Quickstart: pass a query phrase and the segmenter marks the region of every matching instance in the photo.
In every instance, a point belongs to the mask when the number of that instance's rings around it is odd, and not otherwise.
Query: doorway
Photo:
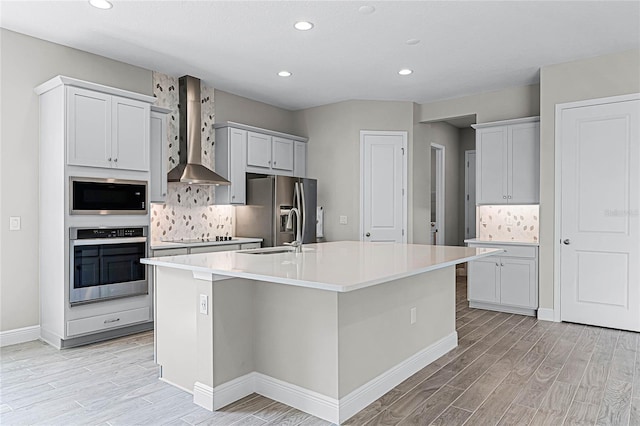
[[[430,240],[432,245],[445,245],[445,146],[434,143],[431,143],[431,238]]]

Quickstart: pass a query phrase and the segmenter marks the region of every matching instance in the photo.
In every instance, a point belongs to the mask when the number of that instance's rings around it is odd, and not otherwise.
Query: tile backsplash
[[[539,236],[539,205],[483,205],[477,207],[477,227],[476,238],[481,240],[492,241],[538,242]]]
[[[151,241],[203,238],[211,238],[217,236],[234,236],[234,208],[230,206],[213,206],[215,191],[213,186],[194,185],[178,183],[169,183],[166,204],[151,204]],[[157,99],[156,105],[170,109],[168,120],[168,142],[167,171],[178,165],[179,151],[178,78],[153,71],[153,87],[154,95]],[[202,145],[202,160],[204,165],[214,169],[215,120],[214,88],[201,83]]]

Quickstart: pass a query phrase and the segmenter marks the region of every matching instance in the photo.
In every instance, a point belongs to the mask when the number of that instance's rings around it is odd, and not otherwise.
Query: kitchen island
[[[264,249],[144,259],[143,263],[154,265],[156,336],[156,354],[162,379],[192,393],[197,404],[215,410],[255,392],[335,423],[343,422],[405,379],[458,345],[455,327],[455,265],[502,252],[490,249],[345,241],[305,245],[301,253]]]

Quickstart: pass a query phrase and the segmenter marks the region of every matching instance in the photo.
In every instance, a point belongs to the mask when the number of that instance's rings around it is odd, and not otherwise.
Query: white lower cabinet
[[[189,254],[207,253],[238,250],[240,249],[240,244],[228,244],[226,245],[204,246],[199,246],[189,248]]]
[[[538,248],[533,246],[502,246],[498,244],[469,243],[469,247],[490,248],[498,248],[506,251],[500,256],[494,256],[469,262],[468,275],[468,298],[470,307],[475,308],[487,309],[534,316],[538,307]]]

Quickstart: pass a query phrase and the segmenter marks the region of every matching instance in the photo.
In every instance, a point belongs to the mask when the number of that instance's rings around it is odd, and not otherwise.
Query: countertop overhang
[[[495,249],[407,244],[362,242],[356,241],[342,241],[304,245],[301,253],[251,254],[249,250],[209,253],[142,259],[142,263],[156,266],[187,270],[197,273],[215,276],[235,277],[338,292],[348,292],[399,279],[447,267],[504,252],[500,249]]]

